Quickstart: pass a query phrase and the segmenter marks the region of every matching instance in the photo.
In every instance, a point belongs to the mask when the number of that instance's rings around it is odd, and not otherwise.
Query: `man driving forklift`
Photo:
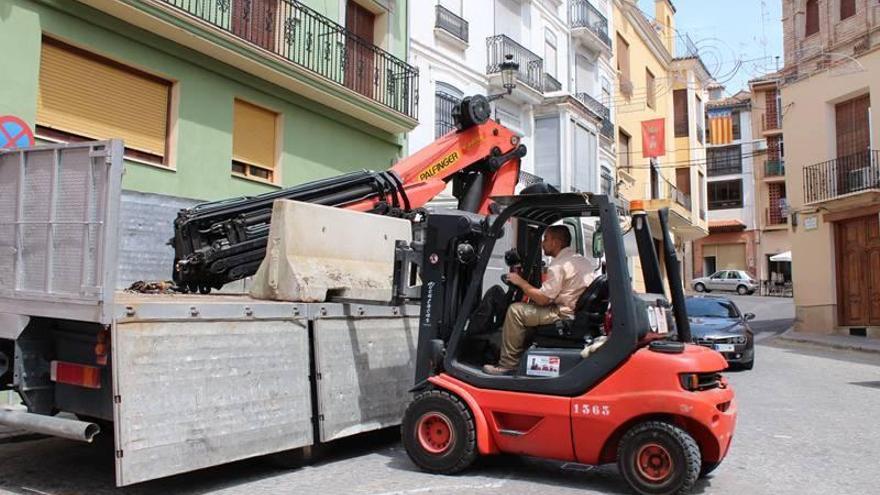
[[[529,303],[519,302],[511,304],[507,309],[502,331],[502,341],[500,358],[497,365],[487,364],[482,368],[484,372],[491,375],[509,374],[517,367],[524,350],[531,329],[537,326],[552,324],[561,319],[572,319],[578,299],[595,277],[593,266],[588,259],[574,251],[571,245],[572,237],[568,227],[561,225],[548,227],[542,240],[542,250],[545,255],[553,258],[547,271],[547,275],[540,288],[534,286],[515,271],[507,275],[507,282],[519,288],[529,299]]]

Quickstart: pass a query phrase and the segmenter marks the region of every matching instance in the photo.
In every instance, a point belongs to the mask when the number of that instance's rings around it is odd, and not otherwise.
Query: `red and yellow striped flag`
[[[709,144],[716,145],[730,144],[733,140],[733,127],[732,112],[729,110],[718,110],[716,111],[710,111],[708,115],[709,125]]]

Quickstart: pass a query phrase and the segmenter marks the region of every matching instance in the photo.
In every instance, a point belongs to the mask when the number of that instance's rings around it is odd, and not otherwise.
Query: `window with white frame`
[[[557,39],[555,33],[549,29],[545,29],[545,52],[544,54],[545,72],[557,79],[557,59],[558,55],[557,48]]]
[[[595,179],[597,152],[597,138],[595,133],[573,120],[571,120],[572,150],[572,176],[573,182],[572,187],[577,190],[583,192],[596,192]]]
[[[536,151],[535,156],[535,174],[543,178],[545,182],[558,188],[561,188],[560,155],[560,121],[559,116],[552,116],[535,118],[535,134],[534,138]]]
[[[445,135],[455,129],[455,123],[452,114],[454,107],[460,102],[463,97],[463,92],[454,86],[450,84],[442,82],[437,82],[435,92],[435,138]]]

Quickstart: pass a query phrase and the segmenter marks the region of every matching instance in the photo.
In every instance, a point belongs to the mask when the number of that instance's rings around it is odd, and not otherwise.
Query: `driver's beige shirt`
[[[566,317],[572,317],[579,297],[595,277],[594,267],[590,260],[574,251],[571,247],[566,247],[559,252],[557,256],[553,258],[548,268],[547,276],[540,289],[543,294],[549,298],[559,309],[561,314]]]

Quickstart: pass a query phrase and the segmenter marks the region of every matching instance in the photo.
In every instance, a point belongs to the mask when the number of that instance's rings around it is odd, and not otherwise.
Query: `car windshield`
[[[727,300],[720,299],[688,298],[686,304],[688,316],[693,317],[737,318],[740,316],[739,311],[733,303]]]

